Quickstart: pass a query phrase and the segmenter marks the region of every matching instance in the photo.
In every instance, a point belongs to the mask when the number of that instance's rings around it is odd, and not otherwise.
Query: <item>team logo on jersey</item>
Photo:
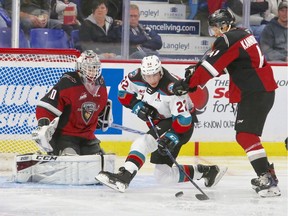
[[[133,71],[128,74],[129,78],[131,78],[135,77],[138,73],[139,70],[137,69]]]
[[[160,93],[158,91],[157,98],[156,96],[155,101],[161,102],[160,95]]]
[[[81,107],[81,112],[82,118],[86,124],[88,124],[94,113],[96,111],[99,109],[99,104],[97,107],[95,103],[89,102],[85,102],[87,103],[83,103]]]
[[[207,103],[209,98],[209,92],[206,86],[202,87],[198,86],[197,90],[195,92],[189,93],[189,97],[190,97],[193,103],[196,110],[196,114],[200,114],[205,112]]]
[[[172,88],[173,89],[174,82],[169,84],[168,84],[167,88],[168,92],[171,92],[169,93],[173,94]]]

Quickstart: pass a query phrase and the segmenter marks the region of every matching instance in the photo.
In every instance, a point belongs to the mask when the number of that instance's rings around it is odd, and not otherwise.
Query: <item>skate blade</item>
[[[273,186],[275,187],[272,187],[268,189],[261,190],[257,192],[257,189],[256,190],[256,191],[260,197],[266,198],[264,197],[270,197],[281,196],[281,193],[278,187],[277,186]]]
[[[94,178],[98,181],[104,185],[105,185],[110,188],[119,192],[124,193],[126,188],[124,184],[120,182],[116,181],[117,182],[112,182],[109,178],[109,177],[104,174],[99,174]]]
[[[218,183],[227,171],[228,169],[228,167],[222,167],[218,166],[219,170],[218,174],[217,174],[215,179],[214,182],[210,187],[212,187],[218,184]]]

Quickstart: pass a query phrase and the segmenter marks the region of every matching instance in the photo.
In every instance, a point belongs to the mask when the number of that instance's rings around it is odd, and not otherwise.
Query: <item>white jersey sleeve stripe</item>
[[[208,62],[207,61],[203,61],[201,65],[207,69],[210,74],[214,77],[217,77],[215,76],[219,75],[218,71]]]
[[[54,107],[50,104],[42,101],[39,101],[39,103],[37,105],[42,107],[50,111],[56,115],[56,116],[60,116],[62,113],[62,112]]]

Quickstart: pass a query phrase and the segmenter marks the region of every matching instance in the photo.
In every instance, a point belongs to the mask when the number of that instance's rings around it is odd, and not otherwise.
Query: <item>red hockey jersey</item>
[[[56,116],[60,116],[59,124],[56,130],[63,135],[82,137],[90,140],[95,139],[94,133],[96,129],[99,114],[107,104],[107,91],[103,77],[102,79],[100,88],[95,96],[90,94],[82,83],[77,72],[68,72],[63,75],[59,81],[40,101],[36,108],[36,116],[38,120],[44,117],[48,118],[52,121]]]
[[[237,28],[223,34],[223,36],[217,38],[214,44],[211,52],[196,70],[193,74],[189,82],[189,86],[192,88],[198,85],[203,85],[210,79],[224,74],[228,72],[230,76],[229,89],[229,99],[232,104],[241,101],[241,94],[245,92],[266,91],[274,91],[277,87],[277,85],[274,78],[272,69],[265,59],[254,36],[245,30]]]

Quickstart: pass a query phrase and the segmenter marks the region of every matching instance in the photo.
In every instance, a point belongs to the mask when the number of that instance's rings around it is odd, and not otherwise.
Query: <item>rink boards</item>
[[[199,122],[195,127],[194,133],[189,143],[183,147],[182,155],[244,155],[243,151],[235,142],[235,133],[234,129],[235,111],[236,106],[228,103],[228,93],[229,81],[227,75],[209,81],[205,87],[199,89],[190,96],[200,114],[198,116]],[[12,139],[19,137],[17,144],[22,140],[31,141],[31,131],[36,127],[37,123],[35,120],[35,108],[37,103],[35,95],[43,94],[43,88],[46,92],[51,88],[51,84],[42,83],[40,88],[30,81],[19,84],[14,79],[14,83],[4,83],[1,85],[0,102],[2,112],[0,116],[0,145],[7,141],[7,136]],[[279,87],[276,91],[275,103],[267,119],[262,138],[263,143],[267,148],[268,154],[275,155],[286,155],[287,151],[284,147],[284,141],[287,136],[287,97],[288,75],[287,66],[282,64],[273,65],[274,75]],[[105,79],[109,98],[113,101],[113,109],[114,123],[135,129],[143,132],[147,131],[147,126],[127,109],[120,104],[117,98],[118,85],[127,74],[139,67],[139,62],[103,61],[103,75]],[[123,155],[127,153],[133,140],[134,140],[140,135],[111,128],[106,132],[96,131],[96,134],[101,141],[106,150]],[[171,72],[183,78],[185,69],[192,62],[166,62],[162,65]],[[16,97],[9,96],[13,90],[21,87],[25,90],[21,97],[21,101],[15,101]],[[5,109],[12,106],[17,109],[17,116]],[[21,76],[22,70],[16,70],[10,73],[16,73]],[[2,129],[9,131],[4,134]],[[38,82],[44,80],[39,77]]]

